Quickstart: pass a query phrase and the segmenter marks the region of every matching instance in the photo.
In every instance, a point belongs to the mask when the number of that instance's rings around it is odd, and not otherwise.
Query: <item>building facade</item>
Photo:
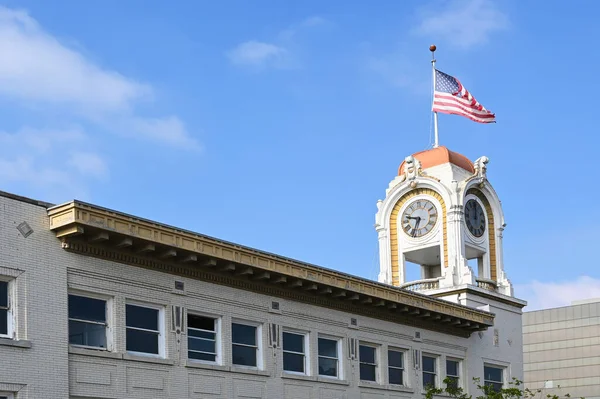
[[[391,184],[377,214],[382,266],[379,283],[78,201],[56,206],[6,193],[0,194],[0,365],[0,398],[18,399],[147,398],[345,398],[420,398],[427,384],[440,386],[446,376],[473,393],[473,376],[498,387],[523,376],[521,310],[525,303],[515,298],[501,262],[501,210],[483,169],[460,155],[441,148],[409,156]],[[407,282],[403,276],[404,260],[420,264],[423,280]],[[468,266],[469,255],[482,265],[477,273]],[[460,176],[463,190],[448,191]]]
[[[600,298],[584,301],[574,301],[571,306],[525,312],[523,319],[524,379],[526,386],[532,389],[543,389],[544,394],[564,395],[568,393],[573,397],[584,397],[588,399],[600,399]]]

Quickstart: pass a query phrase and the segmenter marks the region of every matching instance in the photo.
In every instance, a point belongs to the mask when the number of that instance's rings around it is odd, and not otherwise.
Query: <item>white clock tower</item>
[[[461,155],[442,146],[408,156],[400,166],[398,175],[390,183],[384,200],[379,200],[376,221],[380,251],[380,268],[379,281],[423,293],[467,285],[509,296],[513,295],[512,286],[504,271],[502,253],[502,235],[505,225],[500,200],[486,176],[488,157],[482,157],[473,162]],[[419,265],[422,279],[408,282],[406,270],[408,262]]]

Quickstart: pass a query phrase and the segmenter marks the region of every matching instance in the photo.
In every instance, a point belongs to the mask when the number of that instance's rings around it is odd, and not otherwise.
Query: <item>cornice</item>
[[[426,328],[445,331],[461,335],[485,329],[493,324],[493,314],[354,276],[235,244],[192,232],[77,201],[49,208],[50,228],[62,242],[65,249],[86,255],[93,256],[142,267],[156,269],[175,274],[195,274],[195,278],[279,296],[294,295],[297,300],[306,301],[313,297],[318,299],[320,306],[348,308],[350,312],[367,314],[374,317],[382,312],[397,314],[404,324],[418,324]]]

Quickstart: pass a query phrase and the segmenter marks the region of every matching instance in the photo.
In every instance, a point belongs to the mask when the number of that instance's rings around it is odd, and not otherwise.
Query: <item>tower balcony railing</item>
[[[476,283],[477,287],[494,292],[498,291],[497,290],[497,285],[496,281],[488,279],[476,277]]]
[[[439,284],[440,280],[444,277],[437,277],[435,278],[423,279],[409,282],[404,284],[400,285],[400,288],[416,292],[430,290],[434,289],[438,289],[440,285]]]

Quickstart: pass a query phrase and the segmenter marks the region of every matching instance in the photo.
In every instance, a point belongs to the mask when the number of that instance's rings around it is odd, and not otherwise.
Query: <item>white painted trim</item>
[[[311,376],[312,374],[311,370],[310,341],[310,332],[305,330],[301,330],[293,328],[286,327],[282,329],[281,333],[282,335],[281,340],[282,344],[281,349],[283,354],[285,352],[283,348],[283,333],[289,333],[303,336],[304,348],[304,373],[290,371],[286,371],[283,367],[284,367],[284,363],[282,359],[282,372],[286,374],[299,375]]]

